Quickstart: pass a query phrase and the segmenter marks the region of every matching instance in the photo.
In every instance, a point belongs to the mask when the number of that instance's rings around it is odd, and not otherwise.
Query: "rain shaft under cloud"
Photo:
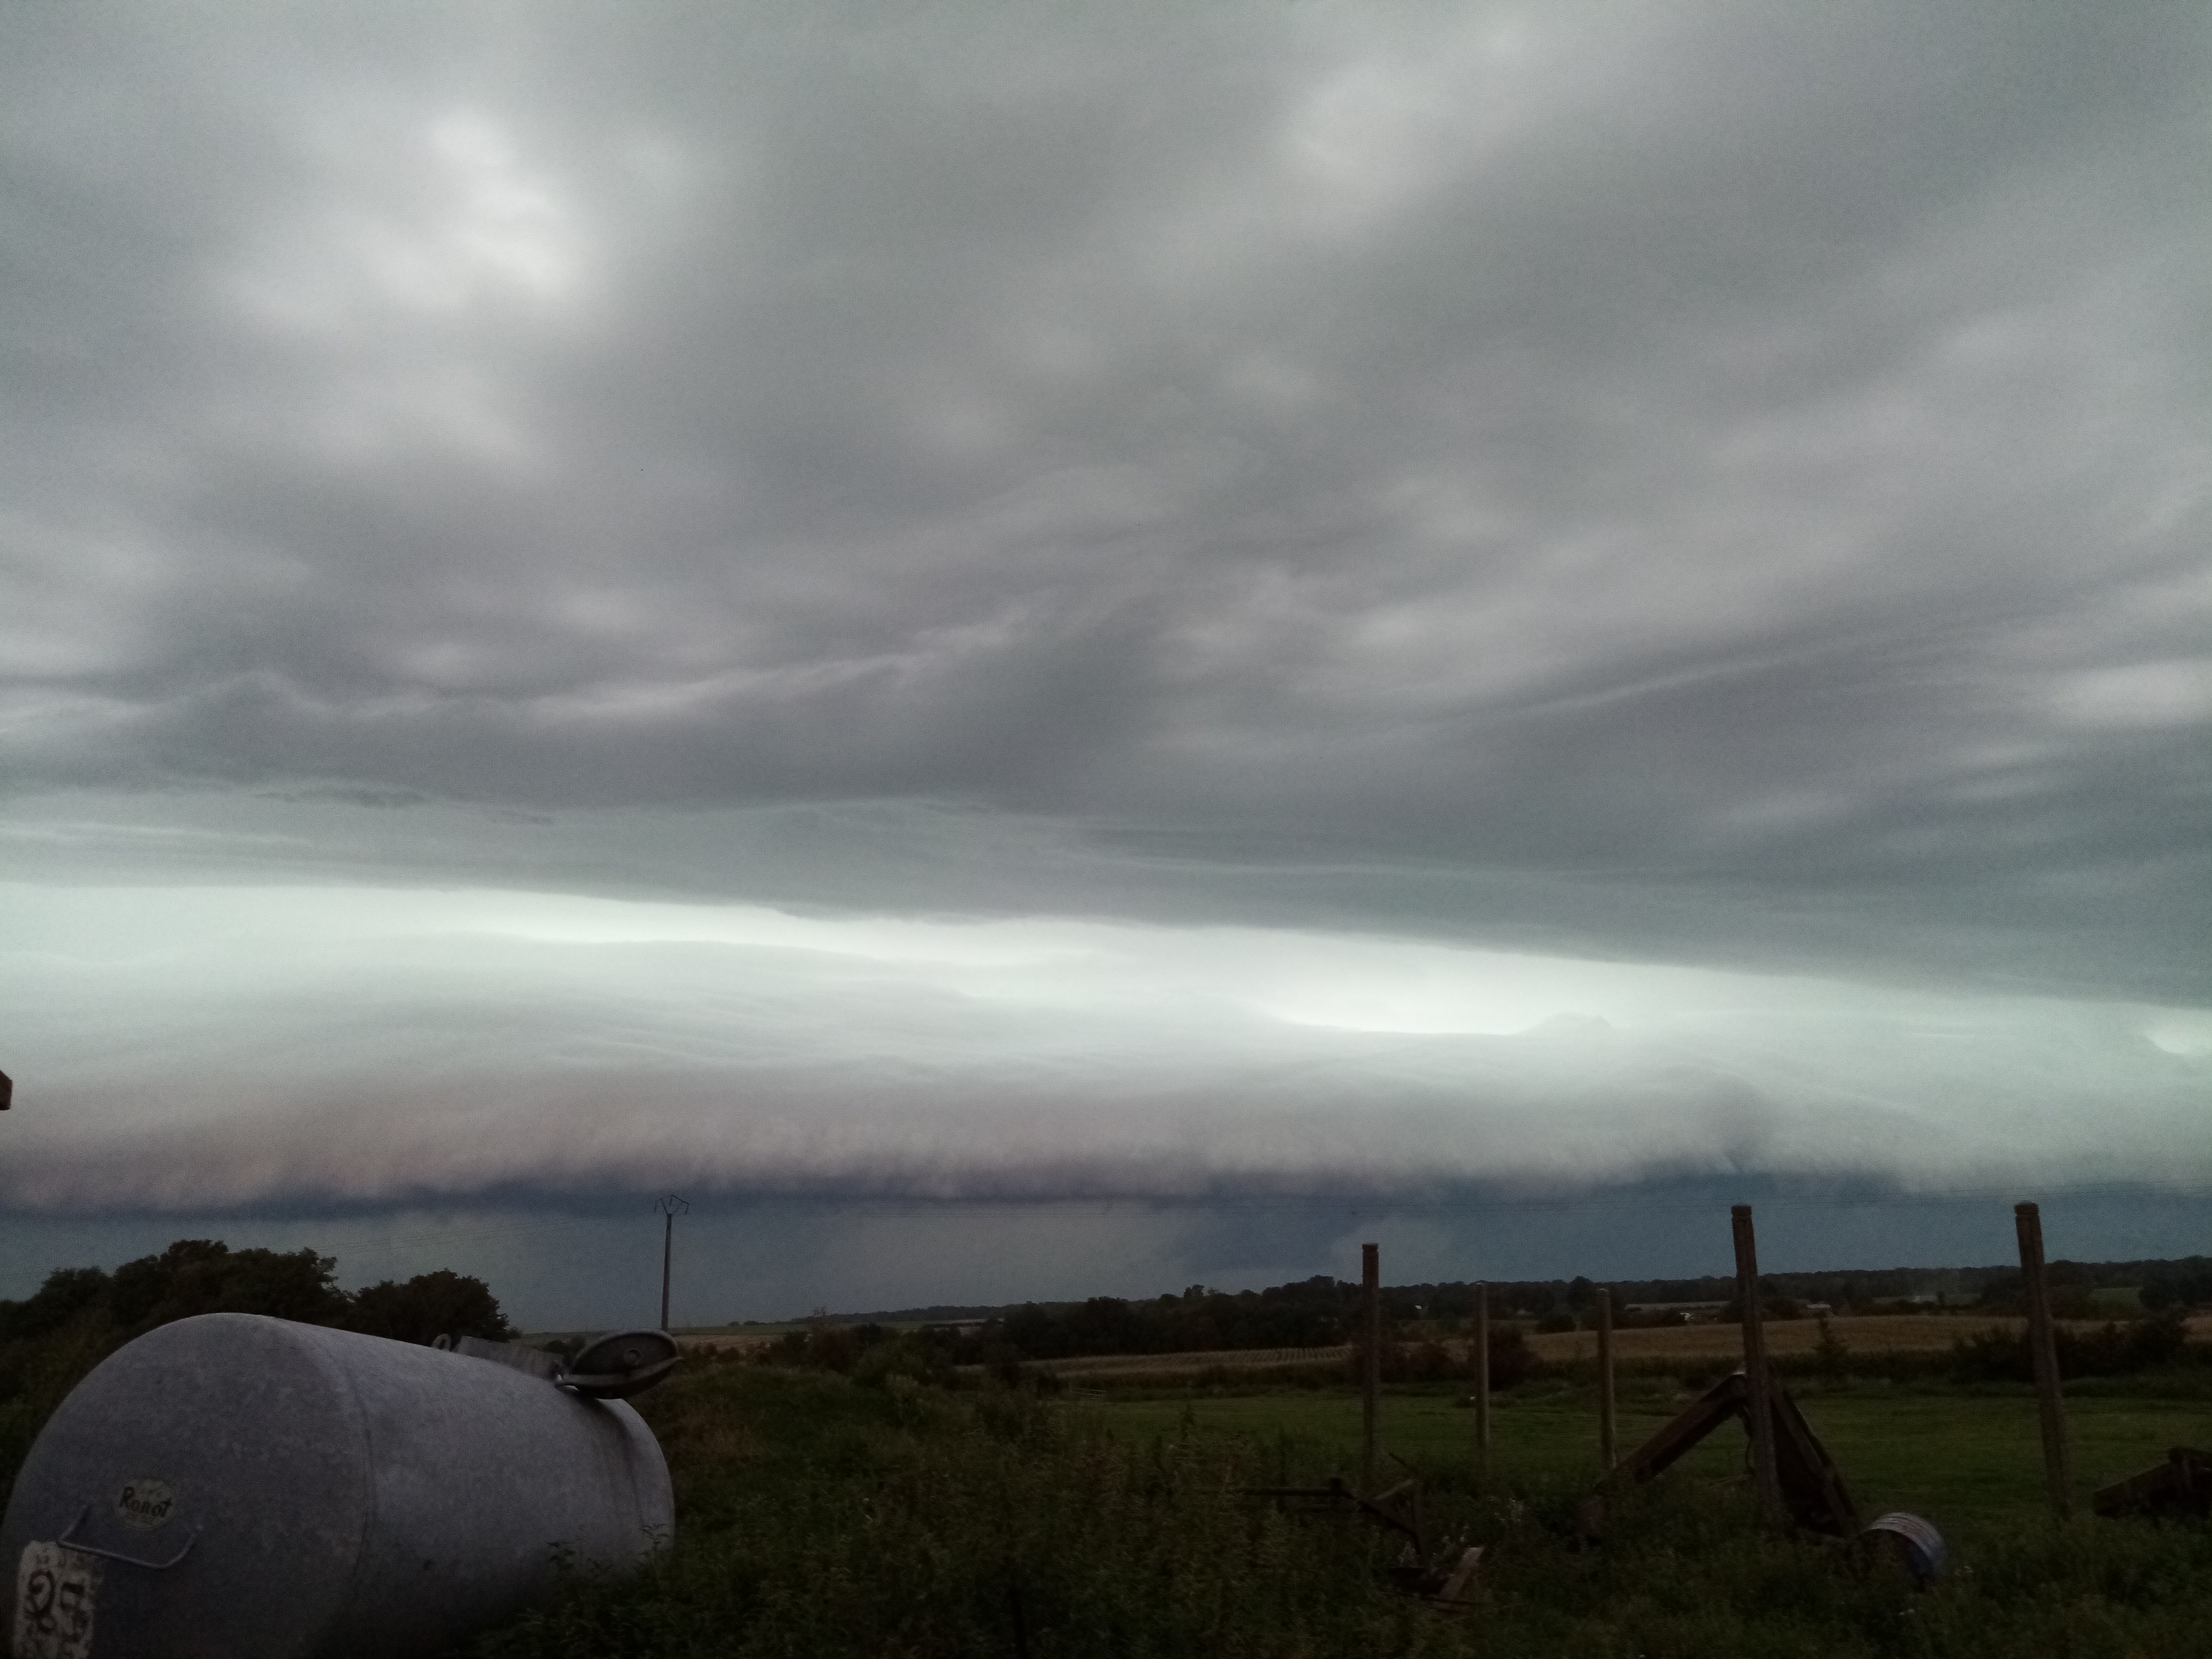
[[[1899,1182],[2204,1178],[2212,925],[2212,213],[2204,193],[2212,21],[2199,5],[1004,9],[15,9],[0,32],[0,1034],[21,1083],[0,1203],[165,1206],[625,1188],[1131,1194],[1793,1173]]]

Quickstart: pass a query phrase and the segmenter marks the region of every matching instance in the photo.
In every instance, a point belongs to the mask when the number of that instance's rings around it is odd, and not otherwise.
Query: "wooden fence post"
[[[1752,1206],[1732,1206],[1732,1227],[1741,1314],[1742,1344],[1753,1449],[1755,1496],[1762,1519],[1778,1525],[1784,1518],[1776,1467],[1771,1380],[1768,1373],[1758,1285],[1758,1274]]]
[[[1597,1356],[1601,1449],[1601,1465],[1608,1474],[1617,1463],[1615,1401],[1613,1342],[1613,1297],[1609,1287],[1597,1290]]]
[[[1475,1412],[1475,1435],[1479,1467],[1485,1476],[1488,1474],[1492,1439],[1489,1351],[1489,1299],[1486,1282],[1475,1286],[1474,1328],[1472,1347]]]
[[[1363,1243],[1363,1314],[1364,1348],[1362,1381],[1363,1420],[1361,1496],[1371,1497],[1377,1489],[1380,1346],[1382,1329],[1378,1243]]]
[[[2028,1321],[2028,1338],[2033,1376],[2038,1395],[2040,1427],[2050,1500],[2055,1517],[2063,1522],[2070,1517],[2070,1463],[2038,1204],[2023,1202],[2015,1206],[2016,1230]]]

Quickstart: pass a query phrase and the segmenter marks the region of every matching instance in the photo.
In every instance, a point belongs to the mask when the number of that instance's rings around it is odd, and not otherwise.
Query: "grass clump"
[[[1376,1632],[1419,1617],[1374,1588],[1376,1540],[1358,1537],[1354,1547],[1239,1496],[1245,1462],[1233,1448],[1169,1439],[1133,1442],[1018,1392],[952,1395],[913,1385],[871,1389],[836,1377],[723,1366],[684,1379],[650,1401],[678,1483],[679,1527],[674,1546],[640,1574],[621,1581],[579,1574],[566,1601],[481,1641],[481,1659],[717,1655],[971,1655],[1015,1652],[1017,1626],[1032,1652],[1061,1655],[1322,1655],[1356,1650]]]

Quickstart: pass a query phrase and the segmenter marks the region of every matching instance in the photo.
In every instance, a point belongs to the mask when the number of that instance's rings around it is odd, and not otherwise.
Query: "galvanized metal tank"
[[[506,1364],[405,1343],[254,1316],[219,1313],[179,1321],[139,1337],[100,1364],[65,1400],[33,1446],[0,1527],[0,1564],[18,1659],[415,1659],[518,1610],[556,1586],[556,1555],[617,1567],[634,1564],[671,1535],[673,1504],[665,1461],[653,1434],[626,1403],[587,1398]]]

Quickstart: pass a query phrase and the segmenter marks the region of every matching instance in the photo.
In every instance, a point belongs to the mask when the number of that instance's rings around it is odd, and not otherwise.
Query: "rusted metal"
[[[1856,1512],[1837,1467],[1786,1389],[1776,1386],[1770,1393],[1778,1484],[1790,1519],[1802,1528],[1837,1537],[1850,1537],[1860,1528]]]
[[[1768,1391],[1769,1439],[1774,1458],[1778,1512],[1790,1522],[1809,1531],[1845,1539],[1859,1531],[1856,1512],[1838,1468],[1786,1390],[1776,1386]],[[1648,1483],[1731,1419],[1750,1425],[1751,1397],[1747,1375],[1740,1370],[1720,1380],[1617,1464],[1576,1509],[1577,1528],[1585,1538],[1601,1537],[1605,1524],[1607,1496],[1620,1486]]]
[[[1241,1488],[1243,1496],[1275,1499],[1279,1506],[1308,1512],[1335,1512],[1362,1515],[1386,1529],[1401,1533],[1418,1549],[1425,1543],[1416,1521],[1396,1508],[1397,1502],[1415,1482],[1407,1480],[1371,1498],[1363,1497],[1340,1478],[1333,1477],[1322,1486],[1266,1486]]]
[[[1403,1540],[1403,1556],[1383,1574],[1394,1587],[1442,1606],[1456,1606],[1468,1600],[1482,1554],[1480,1547],[1448,1542],[1441,1550],[1432,1550],[1423,1525],[1419,1478],[1409,1476],[1370,1498],[1364,1498],[1340,1477],[1319,1486],[1272,1486],[1242,1488],[1243,1496],[1273,1501],[1278,1508],[1307,1513],[1328,1513],[1359,1516]]]
[[[2171,1448],[2165,1462],[2097,1490],[2093,1496],[2093,1510],[2099,1516],[2212,1515],[2212,1453],[2187,1446]]]
[[[1741,1369],[1724,1376],[1620,1462],[1613,1472],[1613,1484],[1626,1480],[1639,1484],[1656,1477],[1727,1420],[1745,1418],[1747,1388],[1746,1374]]]

